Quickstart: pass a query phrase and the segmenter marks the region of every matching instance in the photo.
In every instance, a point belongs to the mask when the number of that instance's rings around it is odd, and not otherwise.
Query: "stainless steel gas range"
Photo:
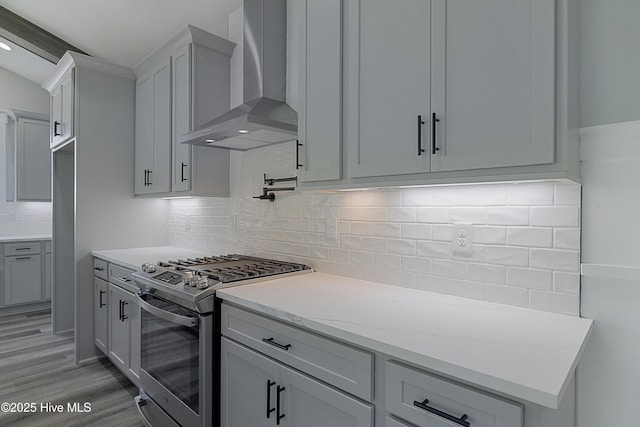
[[[313,272],[310,267],[301,264],[240,255],[225,255],[144,264],[141,271],[132,274],[139,289],[138,302],[141,307],[141,352],[140,395],[136,397],[136,403],[142,419],[146,425],[155,427],[174,426],[210,426],[218,424],[219,356],[219,315],[215,293],[219,289],[288,276]]]

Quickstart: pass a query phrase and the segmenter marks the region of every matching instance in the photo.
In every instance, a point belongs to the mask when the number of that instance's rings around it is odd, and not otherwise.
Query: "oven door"
[[[141,293],[138,297],[141,308],[141,389],[176,422],[183,426],[211,426],[213,396],[212,383],[213,343],[213,315],[200,315],[172,302],[147,293]]]

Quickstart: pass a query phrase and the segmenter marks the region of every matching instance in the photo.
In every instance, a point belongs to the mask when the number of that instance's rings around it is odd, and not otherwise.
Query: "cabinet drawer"
[[[41,242],[27,242],[21,243],[9,243],[5,244],[5,256],[14,256],[36,254],[40,254],[41,250]]]
[[[352,394],[368,401],[372,401],[372,383],[373,355],[344,344],[284,324],[228,305],[223,303],[221,326],[222,334],[253,348],[280,361]]]
[[[46,241],[44,242],[45,248],[45,253],[52,253],[52,242],[50,241]]]
[[[107,270],[108,264],[106,261],[96,258],[94,258],[94,275],[104,280],[108,280],[108,272]]]
[[[136,293],[139,291],[135,284],[131,276],[133,271],[114,264],[109,264],[109,282],[116,285],[121,287],[131,292]]]
[[[385,421],[385,427],[414,427],[414,426],[391,418],[386,416]]]
[[[465,421],[474,427],[523,427],[523,409],[522,405],[463,386],[429,374],[400,365],[394,362],[386,362],[386,405],[389,412],[419,426],[438,427],[447,427],[467,424],[446,420],[447,415],[459,419],[466,415]]]

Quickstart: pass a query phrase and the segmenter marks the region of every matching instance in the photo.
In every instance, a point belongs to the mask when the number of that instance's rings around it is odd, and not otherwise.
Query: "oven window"
[[[143,369],[192,409],[195,413],[199,414],[199,326],[189,327],[177,324],[160,318],[148,312],[143,309],[141,319],[141,364]],[[153,298],[146,301],[161,309],[179,315],[193,315],[193,313],[174,304],[157,298]]]

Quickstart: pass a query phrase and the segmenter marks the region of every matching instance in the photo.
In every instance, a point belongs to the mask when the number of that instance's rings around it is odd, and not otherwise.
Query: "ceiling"
[[[1,37],[0,41],[10,46],[13,49],[10,51],[0,50],[0,67],[8,70],[40,85],[47,79],[55,65],[46,60],[15,44]]]
[[[126,67],[134,67],[147,55],[186,25],[190,24],[211,32],[219,32],[225,28],[224,22],[229,13],[242,5],[242,0],[48,0],[0,0],[1,5],[89,54]]]

